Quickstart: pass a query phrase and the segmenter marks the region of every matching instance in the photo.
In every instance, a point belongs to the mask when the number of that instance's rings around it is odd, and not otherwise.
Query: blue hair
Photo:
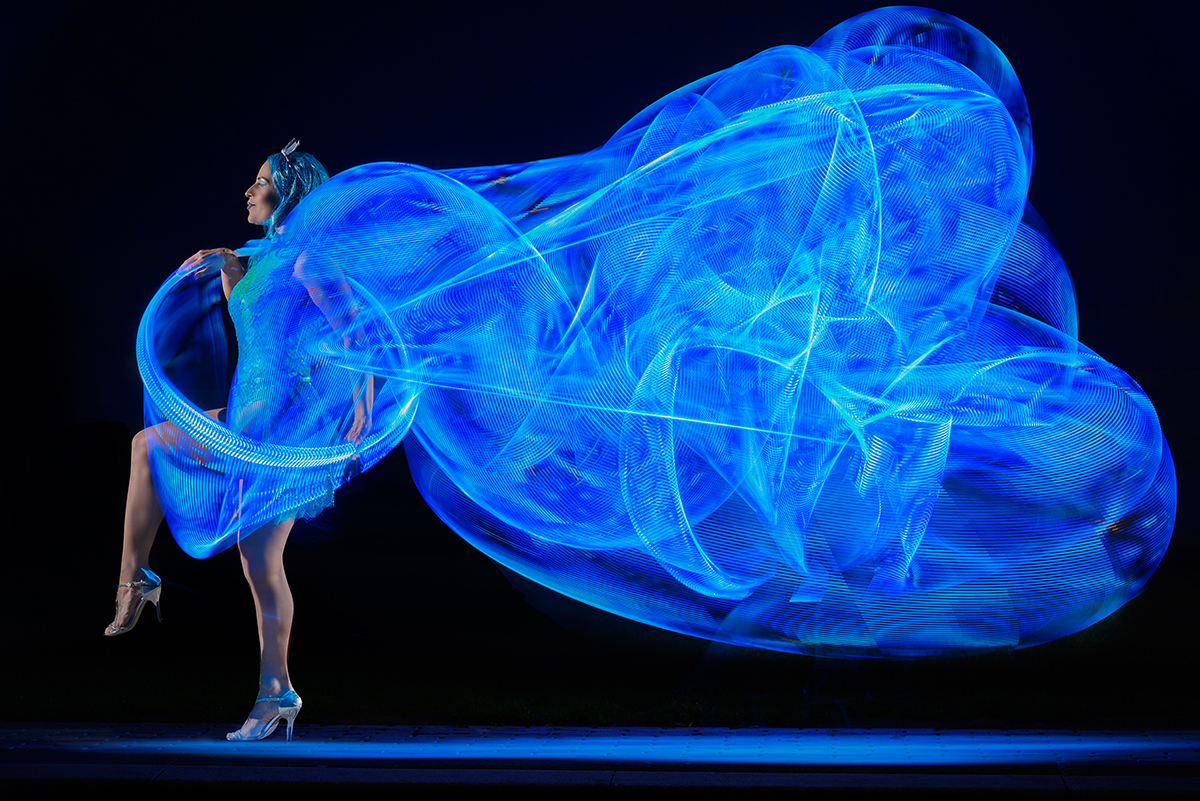
[[[321,163],[312,154],[301,152],[293,152],[287,159],[280,153],[272,153],[267,159],[272,181],[277,197],[277,204],[272,214],[263,224],[266,230],[266,237],[272,237],[282,222],[296,205],[310,192],[330,177]]]

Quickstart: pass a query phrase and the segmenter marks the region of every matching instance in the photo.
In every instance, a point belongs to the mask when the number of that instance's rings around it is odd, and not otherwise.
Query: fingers
[[[200,250],[184,261],[179,270],[186,270],[196,267],[207,258],[215,254],[222,254],[224,259],[224,270],[242,270],[241,266],[236,253],[232,250],[227,248],[211,248]],[[203,273],[206,268],[201,268],[198,273]]]
[[[222,253],[229,257],[231,256],[236,258],[236,254],[231,250],[227,248],[211,248],[209,249],[202,249],[186,260],[185,263],[192,263],[200,261],[207,257],[216,253]]]
[[[356,416],[349,430],[343,439],[357,445],[371,428],[373,422],[369,416]]]
[[[343,440],[353,444],[358,445],[366,434],[371,428],[372,422],[369,417],[364,419],[356,419],[345,436]]]

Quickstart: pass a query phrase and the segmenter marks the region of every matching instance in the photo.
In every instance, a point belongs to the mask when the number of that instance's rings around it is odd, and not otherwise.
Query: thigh
[[[144,429],[142,433],[147,442],[174,452],[180,453],[201,464],[205,464],[208,459],[208,447],[199,442],[169,421],[166,421],[157,425]],[[206,415],[219,422],[224,422],[225,407],[205,411]]]

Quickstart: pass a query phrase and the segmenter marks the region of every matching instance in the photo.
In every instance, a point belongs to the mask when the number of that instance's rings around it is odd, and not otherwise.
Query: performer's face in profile
[[[248,222],[255,224],[262,224],[266,222],[273,212],[277,204],[277,196],[272,183],[270,169],[267,162],[264,162],[259,171],[254,183],[246,190],[245,195],[248,199],[247,205],[248,217]]]

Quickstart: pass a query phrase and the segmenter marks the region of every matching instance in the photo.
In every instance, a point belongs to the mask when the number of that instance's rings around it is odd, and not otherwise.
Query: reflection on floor
[[[241,784],[274,781],[358,785],[439,785],[443,784],[685,788],[702,786],[793,787],[860,789],[1125,790],[1131,792],[1183,792],[1200,789],[1200,731],[1103,732],[1002,730],[911,730],[519,727],[390,727],[297,725],[295,739],[286,743],[281,731],[262,743],[225,742],[223,729],[171,724],[112,726],[78,724],[67,726],[36,725],[0,727],[0,780],[37,783],[84,779],[142,784],[196,782]]]

